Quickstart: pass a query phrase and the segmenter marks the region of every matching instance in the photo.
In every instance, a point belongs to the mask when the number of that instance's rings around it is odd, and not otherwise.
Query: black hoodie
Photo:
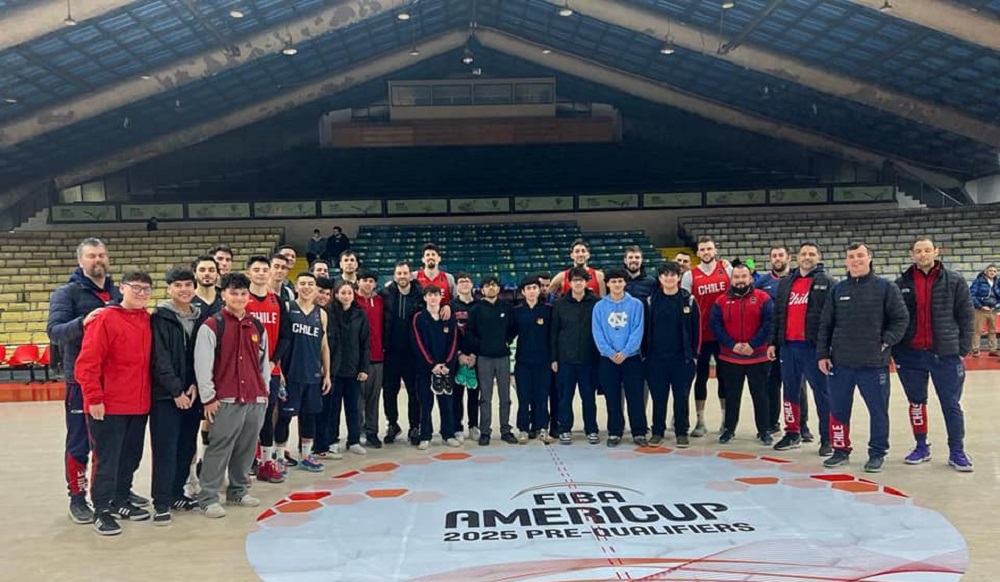
[[[192,305],[192,330],[189,334],[182,323],[178,314],[169,302],[164,302],[151,315],[152,339],[152,400],[170,400],[178,396],[189,387],[196,384],[194,368],[194,331],[206,318],[197,306]]]
[[[356,303],[352,303],[349,309],[345,311],[337,300],[332,300],[330,307],[331,312],[328,323],[328,341],[336,353],[336,357],[332,358],[331,367],[333,372],[332,377],[356,377],[361,371],[367,371],[370,366],[371,349],[370,344],[370,330],[365,312]]]
[[[387,359],[392,355],[399,357],[412,357],[411,343],[412,329],[412,322],[414,315],[424,309],[423,291],[420,283],[414,280],[410,282],[411,289],[408,294],[401,294],[395,281],[379,292],[383,299],[384,316],[383,321],[383,346]]]
[[[557,362],[576,364],[595,364],[599,356],[592,330],[592,311],[600,299],[588,288],[580,302],[573,298],[571,293],[560,297],[553,307],[550,335],[550,357]]]

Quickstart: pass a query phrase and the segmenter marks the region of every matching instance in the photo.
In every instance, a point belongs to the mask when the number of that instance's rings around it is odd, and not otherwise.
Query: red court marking
[[[757,459],[758,457],[754,455],[743,453],[727,451],[723,451],[716,454],[717,457],[732,460],[742,460]]]
[[[849,474],[813,474],[811,478],[823,481],[833,482],[852,481],[856,480],[854,476]]]
[[[360,474],[360,471],[356,470],[351,471],[337,475],[332,478],[336,479],[348,479],[355,476]]]
[[[778,483],[779,479],[775,477],[746,477],[734,479],[737,481],[745,483],[751,485],[773,485]]]
[[[328,491],[312,491],[310,492],[299,492],[293,493],[288,497],[292,501],[313,501],[320,500],[332,494]]]

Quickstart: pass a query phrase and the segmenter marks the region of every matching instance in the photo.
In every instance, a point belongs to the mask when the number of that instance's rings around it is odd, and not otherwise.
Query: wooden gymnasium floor
[[[149,522],[125,524],[123,536],[109,539],[98,537],[89,526],[74,525],[68,519],[63,473],[63,408],[60,402],[0,403],[0,513],[7,524],[0,530],[0,580],[49,582],[66,581],[196,580],[200,582],[257,580],[245,557],[245,539],[259,510],[232,508],[226,518],[213,521],[195,513],[176,516],[173,525],[160,529]],[[911,446],[905,399],[894,375],[893,381],[891,442],[893,446],[884,472],[873,479],[897,488],[946,516],[966,538],[971,553],[966,582],[993,582],[1000,571],[1000,558],[995,542],[1000,530],[1000,448],[996,448],[996,418],[1000,413],[1000,360],[984,358],[969,361],[974,368],[995,368],[968,372],[964,399],[967,427],[967,449],[975,460],[975,473],[959,474],[947,467],[944,425],[935,398],[931,402],[930,428],[935,457],[932,463],[914,467],[904,466],[901,460]],[[254,484],[253,494],[261,498],[264,508],[294,490],[302,488],[319,479],[376,462],[419,454],[415,448],[397,444],[361,457],[349,454],[343,461],[331,462],[321,476],[293,470],[284,485]],[[729,449],[762,455],[765,449],[751,440],[752,423],[750,399],[745,394],[740,431]],[[863,446],[847,469],[860,476],[867,436],[867,415],[859,398],[855,404],[853,440]],[[820,459],[811,445],[781,455],[820,467]],[[149,494],[150,466],[148,452],[135,481],[137,492]],[[693,439],[695,447],[721,448],[713,431],[706,439]],[[710,429],[719,426],[718,410],[710,403],[708,421]],[[303,561],[324,561],[324,556],[302,556]],[[492,448],[513,446],[495,440]],[[432,445],[431,454],[442,449]]]

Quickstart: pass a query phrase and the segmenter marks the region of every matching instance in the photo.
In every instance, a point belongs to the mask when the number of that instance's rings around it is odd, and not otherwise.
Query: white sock
[[[313,441],[312,439],[304,439],[304,437],[301,441],[300,450],[300,458],[305,459],[309,457],[312,453],[311,452]]]
[[[697,421],[700,423],[704,421],[704,410],[700,410],[696,412],[697,416]]]
[[[272,460],[273,456],[274,446],[262,446],[261,463],[266,463]]]
[[[286,443],[275,443],[275,448],[274,446],[275,454],[274,459],[283,461],[285,459],[285,455]]]

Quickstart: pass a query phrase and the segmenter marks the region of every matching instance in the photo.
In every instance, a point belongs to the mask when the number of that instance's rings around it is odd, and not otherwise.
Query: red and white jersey
[[[706,274],[700,265],[691,269],[691,293],[703,314],[709,314],[712,306],[718,298],[725,294],[730,284],[730,276],[724,264],[720,260],[711,272]],[[701,334],[702,342],[709,341],[715,341],[715,337],[710,328],[709,324],[710,318],[704,315],[701,319]]]
[[[439,271],[437,276],[432,279],[428,277],[424,269],[422,269],[416,272],[416,280],[420,283],[422,288],[426,288],[428,285],[433,284],[442,290],[442,305],[448,304],[453,295],[451,278],[445,271]]]
[[[785,336],[785,341],[806,341],[805,329],[809,295],[811,290],[813,279],[808,277],[802,277],[795,280],[792,285],[787,310]]]
[[[268,339],[268,358],[273,359],[274,351],[277,345],[280,326],[281,308],[281,301],[275,293],[269,291],[266,296],[257,296],[250,292],[246,310],[249,313],[263,325]],[[280,369],[277,365],[272,370],[272,375],[280,375]]]

